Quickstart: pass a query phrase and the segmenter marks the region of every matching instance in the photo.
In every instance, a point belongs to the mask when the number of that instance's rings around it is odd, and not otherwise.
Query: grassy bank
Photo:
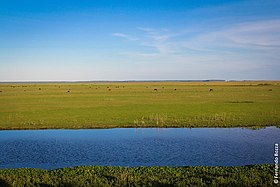
[[[273,182],[273,165],[251,165],[253,166],[231,167],[208,167],[204,166],[188,167],[137,167],[133,168],[117,167],[88,166],[71,168],[66,168],[55,170],[25,169],[12,169],[0,170],[0,186],[6,187],[37,186],[89,186],[169,186],[180,186],[184,187],[189,186],[251,186],[257,187],[260,186],[276,186]]]
[[[34,129],[57,128],[101,128],[124,127],[260,127],[280,124],[280,82],[275,81],[273,82],[200,82],[196,83],[178,82],[142,82],[88,83],[40,84],[0,84],[0,129]]]

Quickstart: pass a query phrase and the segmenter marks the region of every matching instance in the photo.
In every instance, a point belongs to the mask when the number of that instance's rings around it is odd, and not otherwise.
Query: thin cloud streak
[[[280,40],[280,20],[268,20],[266,21],[262,21],[248,22],[229,26],[226,28],[219,30],[201,34],[199,34],[191,39],[190,41],[185,41],[185,47],[190,47],[195,46],[195,49],[199,50],[205,50],[210,49],[214,47],[218,47],[222,50],[227,50],[227,47],[241,48],[256,49],[256,48],[260,49],[264,49],[269,47],[272,48],[279,48]]]
[[[229,26],[215,31],[205,32],[203,28],[197,29],[197,32],[193,33],[194,36],[188,36],[190,32],[176,33],[161,33],[157,30],[149,28],[137,28],[145,33],[137,37],[138,39],[133,41],[137,41],[136,45],[140,45],[150,47],[152,47],[157,50],[159,54],[169,54],[173,53],[184,52],[189,49],[203,52],[207,51],[212,52],[216,50],[215,48],[218,47],[220,48],[225,47],[224,51],[228,50],[228,47],[241,48],[251,48],[258,47],[262,49],[265,48],[280,48],[280,20],[269,20],[265,21],[260,21],[241,23]],[[114,33],[114,36],[125,38],[129,40],[132,38],[137,38],[126,34],[120,33]],[[184,38],[180,41],[173,39],[178,36]],[[231,48],[230,50],[227,52],[231,52]]]
[[[139,39],[135,37],[133,37],[129,35],[122,33],[113,33],[112,36],[118,37],[126,39],[130,41],[138,41]]]
[[[201,68],[201,72],[205,72],[210,71],[210,68],[225,72],[229,71],[234,73],[231,74],[239,74],[252,71],[259,71],[264,68],[268,72],[274,68],[279,68],[278,63],[280,59],[279,55],[280,51],[279,45],[280,43],[280,20],[274,19],[276,20],[264,20],[232,24],[215,30],[205,31],[203,27],[199,28],[191,28],[197,31],[195,32],[172,32],[168,30],[145,28],[136,28],[143,32],[136,36],[138,40],[134,41],[136,46],[143,46],[149,48],[148,52],[144,52],[135,50],[122,52],[123,55],[132,61],[136,61],[140,63],[163,64],[173,64],[175,68],[176,66],[185,69],[197,66]],[[186,28],[184,29],[187,31],[190,29]],[[120,37],[126,37],[126,35],[124,36],[120,35]],[[267,62],[269,58],[269,63]]]

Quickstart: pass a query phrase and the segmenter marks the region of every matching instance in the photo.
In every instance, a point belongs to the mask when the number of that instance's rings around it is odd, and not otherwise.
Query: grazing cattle
[[[69,93],[71,91],[69,90],[66,92]]]
[[[111,91],[111,89],[108,89],[108,91]]]
[[[41,90],[41,88],[38,89]]]
[[[0,92],[2,92],[1,90]]]
[[[213,91],[213,89],[209,89],[209,91]]]
[[[154,89],[154,91],[157,91],[157,89]]]
[[[272,89],[267,90],[270,91],[272,91]]]
[[[177,89],[174,89],[175,92]]]

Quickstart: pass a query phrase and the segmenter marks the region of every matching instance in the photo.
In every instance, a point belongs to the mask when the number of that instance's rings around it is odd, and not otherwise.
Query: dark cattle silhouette
[[[174,89],[175,92],[177,89]]]
[[[111,91],[111,89],[108,89],[108,91]]]
[[[267,90],[270,91],[272,91],[272,89]]]
[[[41,88],[38,89],[41,90]]]
[[[66,92],[69,93],[71,91],[69,90]]]
[[[209,89],[209,91],[213,91],[213,89]]]
[[[154,91],[157,91],[157,89],[154,89]]]

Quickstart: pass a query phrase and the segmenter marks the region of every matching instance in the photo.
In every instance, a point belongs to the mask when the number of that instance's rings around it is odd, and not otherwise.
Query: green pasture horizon
[[[262,127],[275,125],[277,127],[280,123],[280,81],[227,81],[175,82],[163,82],[159,81],[147,82],[140,81],[130,82],[109,82],[49,83],[34,83],[0,84],[0,129],[59,129],[64,128],[68,129],[93,128],[138,127],[215,127]]]

